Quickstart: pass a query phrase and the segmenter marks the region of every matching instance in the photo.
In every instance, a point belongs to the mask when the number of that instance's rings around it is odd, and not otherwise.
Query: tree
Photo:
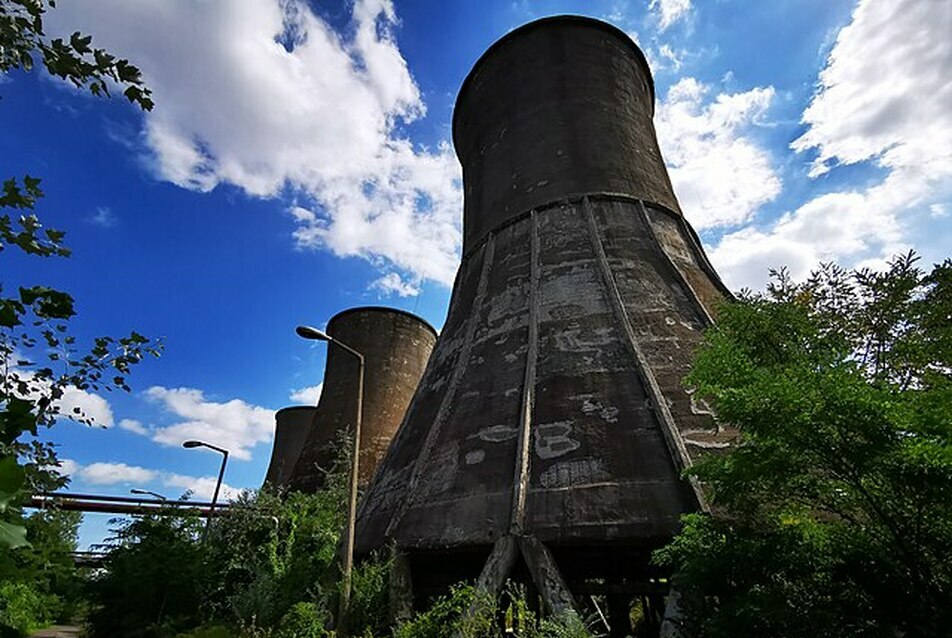
[[[675,584],[682,591],[686,618],[684,636],[946,636],[952,621],[952,260],[924,273],[911,254],[893,259],[884,272],[824,266],[803,283],[794,283],[785,271],[772,272],[773,282],[765,293],[743,293],[737,303],[725,304],[718,314],[718,325],[708,331],[688,381],[713,403],[718,418],[739,428],[741,443],[725,455],[707,457],[692,470],[708,488],[714,507],[714,516],[690,515],[681,534],[655,558],[677,569]]]
[[[126,375],[147,354],[157,355],[160,347],[135,331],[123,338],[98,337],[88,350],[82,350],[68,331],[68,322],[75,314],[74,299],[68,293],[41,285],[21,287],[8,298],[0,282],[0,477],[0,546],[18,547],[28,543],[19,507],[22,494],[44,486],[62,484],[53,471],[57,461],[52,447],[34,440],[23,440],[22,434],[36,435],[38,426],[51,426],[59,416],[90,423],[90,419],[76,407],[68,414],[61,414],[61,400],[67,388],[96,391],[127,390]],[[44,32],[43,17],[54,0],[0,0],[0,73],[31,72],[38,58],[49,73],[97,96],[107,96],[111,86],[118,86],[130,101],[146,111],[152,109],[151,93],[143,85],[140,71],[134,65],[91,46],[91,37],[74,32],[69,39],[50,39]],[[63,243],[65,232],[44,228],[33,210],[42,195],[39,179],[28,175],[21,180],[4,180],[0,194],[0,253],[9,245],[37,258],[68,257],[69,251]]]

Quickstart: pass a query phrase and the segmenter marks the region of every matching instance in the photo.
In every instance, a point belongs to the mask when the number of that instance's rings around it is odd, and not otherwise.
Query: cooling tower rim
[[[674,219],[686,231],[691,242],[689,247],[698,259],[701,268],[711,277],[714,284],[729,301],[737,298],[724,282],[711,263],[695,230],[686,220],[682,214],[660,203],[642,199],[626,193],[606,191],[595,191],[597,192],[573,193],[557,198],[513,216],[486,232],[474,242],[471,248],[461,256],[460,267],[457,272],[457,279],[462,271],[462,265],[481,248],[491,235],[500,231],[507,227],[525,220],[534,212],[539,213],[560,206],[577,202],[583,199],[619,201],[629,203],[641,203],[646,206],[658,210]]]
[[[293,406],[287,406],[283,408],[278,409],[275,414],[276,417],[281,414],[304,410],[311,411],[318,409],[316,406],[302,405],[295,405]]]
[[[383,306],[376,306],[370,305],[349,308],[339,312],[329,319],[327,325],[327,329],[330,330],[331,325],[343,318],[351,314],[372,312],[384,314],[401,315],[410,318],[430,331],[434,336],[438,336],[438,331],[427,321],[421,317],[411,312],[402,309]]]
[[[494,56],[512,40],[526,33],[553,23],[564,24],[572,24],[593,27],[603,30],[626,43],[635,55],[635,59],[641,64],[646,73],[651,100],[651,116],[654,117],[655,101],[655,88],[652,73],[645,54],[629,35],[614,25],[604,21],[586,16],[573,14],[563,14],[543,18],[529,22],[507,33],[490,45],[474,64],[462,83],[455,101],[452,122],[452,127],[454,146],[458,148],[458,122],[460,106],[470,85],[481,68],[489,58]]]

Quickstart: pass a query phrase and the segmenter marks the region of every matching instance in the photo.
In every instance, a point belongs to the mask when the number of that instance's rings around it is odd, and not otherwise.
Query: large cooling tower
[[[566,588],[577,594],[607,590],[638,594],[653,586],[646,556],[677,533],[680,515],[702,507],[698,488],[678,476],[699,452],[727,445],[730,433],[715,431],[709,414],[681,384],[716,303],[727,294],[680,210],[658,148],[653,124],[654,88],[645,57],[627,35],[606,23],[578,17],[557,17],[531,23],[508,34],[485,53],[465,80],[457,100],[453,126],[455,148],[463,167],[465,196],[463,253],[445,326],[402,425],[363,502],[358,523],[358,553],[365,553],[391,542],[403,553],[417,598],[456,579],[480,577],[481,584],[496,588],[511,570],[526,569],[552,607],[571,600]]]
[[[265,484],[278,489],[286,487],[291,477],[294,467],[299,457],[313,425],[316,408],[311,406],[291,406],[280,410],[275,414],[276,424],[271,458],[265,479]]]
[[[361,353],[365,360],[364,394],[360,449],[360,482],[368,483],[379,461],[383,457],[416,389],[436,340],[436,331],[421,318],[401,310],[378,307],[359,307],[338,313],[328,322],[326,333]],[[357,375],[357,358],[330,343],[328,351],[322,390],[311,430],[288,483],[291,490],[314,491],[323,484],[324,472],[332,467],[337,442],[345,432],[352,431],[356,413]]]

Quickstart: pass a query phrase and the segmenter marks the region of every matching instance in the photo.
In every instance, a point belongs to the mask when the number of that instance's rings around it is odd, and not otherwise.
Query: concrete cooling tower
[[[579,17],[557,17],[530,23],[501,38],[476,62],[457,98],[453,127],[455,148],[462,165],[465,197],[463,254],[444,328],[408,412],[362,503],[357,528],[358,554],[394,543],[401,556],[405,597],[411,584],[417,600],[462,578],[477,578],[481,586],[497,590],[509,573],[527,573],[551,608],[565,607],[584,594],[612,592],[658,606],[662,589],[649,566],[648,555],[678,532],[680,515],[702,508],[702,493],[679,475],[699,453],[728,445],[732,433],[716,430],[709,413],[681,383],[717,303],[729,294],[711,266],[677,202],[654,135],[654,86],[644,55],[624,33],[606,23]]]
[[[280,410],[275,414],[276,424],[271,460],[265,478],[265,485],[280,489],[286,487],[291,477],[292,472],[310,432],[314,419],[316,408],[311,406],[291,406]]]
[[[421,318],[401,310],[378,307],[361,307],[346,310],[334,316],[327,324],[326,333],[361,353],[365,360],[363,408],[360,448],[360,483],[365,484],[370,480],[379,461],[383,457],[416,389],[436,340],[436,331]],[[344,432],[352,431],[356,414],[357,378],[357,358],[329,343],[322,391],[310,431],[288,481],[289,489],[314,492],[322,485],[325,471],[331,469],[335,456],[335,447]]]

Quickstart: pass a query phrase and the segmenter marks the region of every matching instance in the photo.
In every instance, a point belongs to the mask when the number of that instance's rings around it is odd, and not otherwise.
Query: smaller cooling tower
[[[271,459],[265,479],[265,484],[275,488],[282,488],[286,486],[310,432],[317,409],[313,406],[294,406],[281,409],[275,415],[276,425]]]
[[[360,481],[364,485],[371,479],[378,463],[387,450],[421,378],[436,340],[436,330],[419,317],[401,310],[379,307],[359,307],[340,312],[328,322],[326,333],[361,353],[365,359],[364,394],[360,449]],[[356,412],[357,378],[357,361],[352,355],[330,343],[328,352],[322,391],[314,421],[289,481],[290,490],[314,491],[322,485],[325,471],[333,464],[336,444],[345,432],[352,431]]]

